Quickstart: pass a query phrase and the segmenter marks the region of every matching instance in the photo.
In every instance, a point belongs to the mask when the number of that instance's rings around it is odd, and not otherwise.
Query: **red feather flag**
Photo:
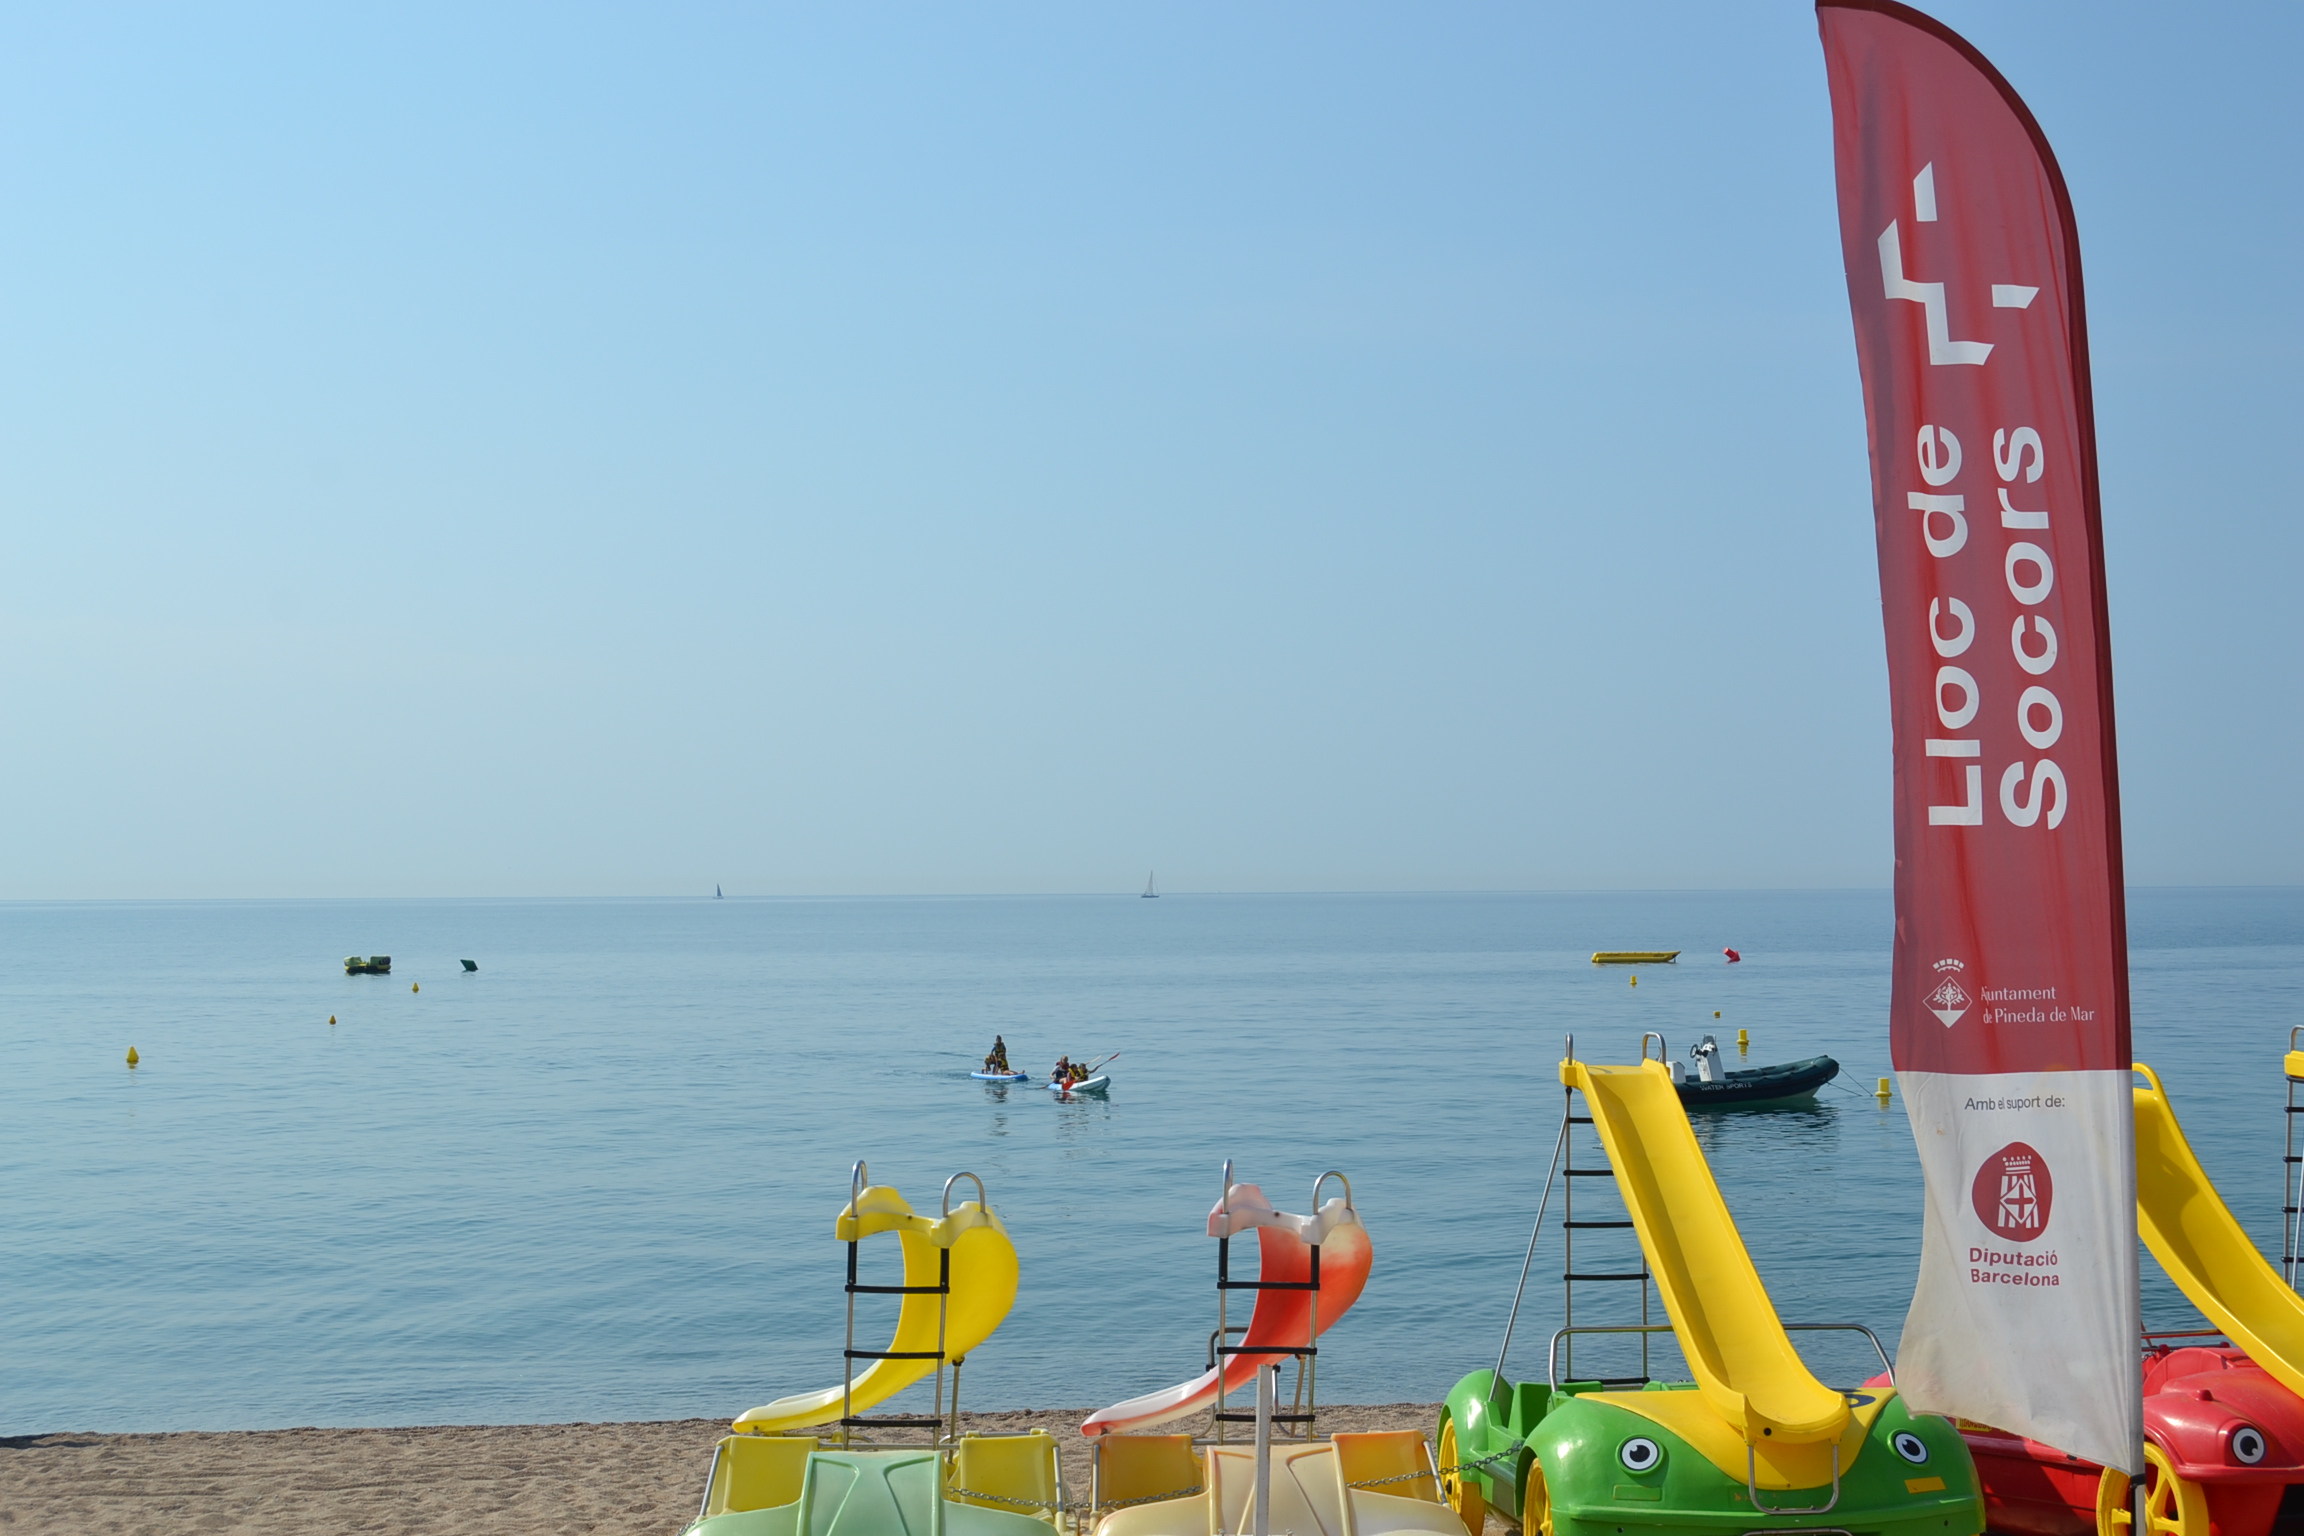
[[[1818,0],[1830,89],[1844,254],[1867,417],[1894,737],[1895,929],[1890,1046],[1928,1185],[1920,1276],[1899,1351],[1898,1382],[1913,1407],[1988,1422],[2133,1474],[2142,1471],[2135,1171],[2123,877],[2097,474],[2078,236],[2068,193],[2042,130],[2011,86],[1971,45],[1929,17],[1887,0]]]

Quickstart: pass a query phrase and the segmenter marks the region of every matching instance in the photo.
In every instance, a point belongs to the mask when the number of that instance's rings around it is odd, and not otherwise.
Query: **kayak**
[[[1047,1085],[1050,1091],[1061,1096],[1070,1096],[1086,1093],[1101,1093],[1108,1088],[1110,1081],[1109,1075],[1100,1074],[1078,1082],[1065,1083],[1051,1082]]]
[[[1766,1106],[1812,1099],[1818,1088],[1836,1077],[1841,1069],[1836,1060],[1826,1055],[1800,1061],[1726,1073],[1721,1081],[1708,1083],[1686,1078],[1674,1084],[1686,1109]]]
[[[982,1070],[975,1070],[970,1073],[971,1077],[979,1080],[1003,1083],[1029,1081],[1031,1074],[1018,1071],[1001,1072]]]

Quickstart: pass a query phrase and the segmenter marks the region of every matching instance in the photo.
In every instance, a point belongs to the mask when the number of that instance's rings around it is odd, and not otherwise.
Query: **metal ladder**
[[[1258,1415],[1252,1411],[1227,1409],[1227,1375],[1220,1369],[1229,1356],[1244,1354],[1295,1356],[1298,1364],[1295,1404],[1290,1411],[1267,1414],[1269,1424],[1295,1426],[1289,1433],[1310,1438],[1316,1418],[1316,1370],[1321,1244],[1310,1244],[1307,1281],[1233,1280],[1229,1273],[1229,1235],[1219,1239],[1217,1268],[1218,1326],[1211,1336],[1209,1355],[1212,1368],[1218,1369],[1216,1406],[1211,1416],[1217,1443],[1225,1443],[1225,1424],[1256,1422]],[[1228,1293],[1242,1291],[1305,1291],[1311,1293],[1307,1338],[1302,1346],[1231,1344],[1229,1338],[1246,1330],[1227,1324]],[[1330,1177],[1343,1183],[1347,1208],[1353,1207],[1349,1180],[1340,1171],[1327,1170],[1314,1183],[1311,1211],[1318,1213],[1320,1192]],[[1228,1212],[1234,1165],[1228,1158],[1223,1167],[1223,1192],[1218,1209]]]
[[[956,1439],[959,1377],[964,1358],[948,1358],[944,1347],[951,1289],[951,1248],[939,1247],[939,1281],[931,1286],[865,1284],[859,1281],[859,1237],[846,1242],[846,1318],[842,1414],[838,1421],[843,1447],[849,1445],[853,1428],[885,1428],[945,1430],[947,1409],[944,1374],[948,1363],[952,1377],[949,1404],[952,1437]],[[940,1297],[937,1348],[931,1351],[869,1350],[855,1347],[856,1296],[861,1295],[905,1295],[932,1294]],[[914,1414],[859,1415],[853,1410],[854,1363],[858,1360],[922,1359],[935,1360],[933,1414],[925,1416]],[[952,1186],[964,1178],[976,1184],[979,1208],[990,1211],[981,1177],[965,1171],[953,1175],[945,1182],[941,1216],[950,1217]],[[853,1165],[850,1216],[855,1216],[869,1177],[866,1162],[860,1159]]]
[[[2297,1116],[2304,1111],[2304,1104],[2299,1104],[2299,1088],[2304,1086],[2304,1081],[2285,1072],[2287,1103],[2284,1117],[2283,1194],[2282,1209],[2284,1221],[2283,1275],[2292,1290],[2298,1289],[2298,1265],[2303,1259],[2304,1231],[2300,1231],[2300,1207],[2304,1207],[2304,1155],[2297,1151]],[[2299,1050],[2298,1039],[2304,1036],[2304,1026],[2292,1027],[2288,1049],[2291,1054]]]
[[[1569,1380],[1579,1380],[1572,1361],[1576,1325],[1575,1288],[1578,1284],[1616,1284],[1637,1282],[1640,1287],[1640,1374],[1636,1377],[1597,1378],[1604,1388],[1640,1387],[1652,1380],[1650,1354],[1652,1332],[1649,1283],[1652,1279],[1644,1248],[1636,1247],[1638,1269],[1579,1271],[1574,1254],[1578,1231],[1635,1231],[1635,1222],[1625,1219],[1578,1219],[1574,1208],[1578,1178],[1614,1178],[1604,1154],[1598,1168],[1580,1168],[1575,1165],[1575,1126],[1592,1126],[1592,1116],[1575,1114],[1577,1091],[1564,1085],[1564,1114],[1561,1141],[1563,1268],[1563,1324],[1566,1334],[1565,1376]],[[1662,1034],[1643,1035],[1643,1057],[1650,1037],[1669,1055]]]

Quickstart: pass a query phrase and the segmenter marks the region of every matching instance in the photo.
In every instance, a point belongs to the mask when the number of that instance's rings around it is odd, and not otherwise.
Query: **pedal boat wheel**
[[[2150,1536],[2209,1536],[2210,1524],[2204,1487],[2175,1473],[2168,1457],[2158,1444],[2146,1442],[2148,1493],[2146,1511]],[[2097,1536],[2126,1536],[2132,1521],[2128,1476],[2109,1466],[2100,1476],[2096,1504]]]
[[[1478,1484],[1459,1471],[1460,1453],[1453,1419],[1447,1419],[1441,1424],[1438,1447],[1438,1461],[1441,1469],[1441,1501],[1458,1516],[1471,1536],[1479,1536],[1486,1519],[1486,1499]]]
[[[1548,1494],[1541,1461],[1532,1458],[1526,1470],[1521,1528],[1522,1536],[1553,1536]]]

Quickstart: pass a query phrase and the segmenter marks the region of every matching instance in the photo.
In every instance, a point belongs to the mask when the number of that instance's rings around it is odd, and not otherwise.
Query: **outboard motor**
[[[1703,1083],[1715,1083],[1724,1081],[1725,1072],[1721,1064],[1719,1048],[1714,1037],[1707,1033],[1700,1042],[1690,1048],[1690,1056],[1695,1059],[1697,1070],[1697,1080]]]

